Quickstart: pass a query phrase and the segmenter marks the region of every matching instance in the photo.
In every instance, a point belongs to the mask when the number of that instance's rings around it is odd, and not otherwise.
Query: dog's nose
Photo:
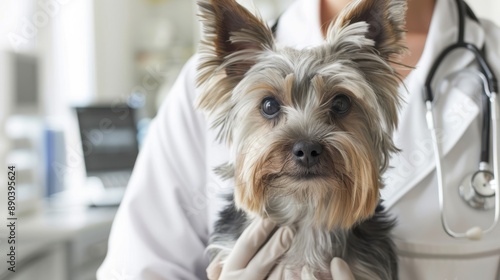
[[[321,154],[323,149],[321,144],[317,142],[313,141],[297,141],[293,147],[292,152],[296,161],[302,165],[306,167],[310,167],[318,163]]]

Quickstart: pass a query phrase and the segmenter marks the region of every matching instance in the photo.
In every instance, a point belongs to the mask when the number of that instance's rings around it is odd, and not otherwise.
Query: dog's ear
[[[198,4],[200,8],[200,17],[203,24],[203,38],[201,42],[197,81],[197,86],[204,86],[198,100],[198,107],[204,110],[215,117],[213,121],[213,127],[220,127],[218,138],[222,140],[231,141],[229,124],[227,120],[232,106],[229,101],[232,91],[243,78],[248,71],[257,61],[260,54],[269,50],[274,50],[274,40],[272,32],[268,26],[234,0],[200,0]]]
[[[267,26],[261,20],[239,4],[234,0],[202,0],[198,2],[200,9],[200,15],[203,25],[203,37],[202,44],[205,50],[203,54],[210,57],[211,65],[215,66],[214,63],[224,68],[228,76],[235,77],[242,77],[255,63],[255,55],[265,50],[274,48],[273,34]],[[205,65],[201,64],[201,71],[206,70]]]
[[[407,50],[404,43],[405,29],[405,22],[407,6],[407,0],[358,0],[353,2],[341,12],[334,25],[333,28],[343,28],[349,25],[360,22],[367,22],[368,28],[365,37],[374,41],[375,47],[383,58],[387,59],[394,55],[398,55],[403,53]]]

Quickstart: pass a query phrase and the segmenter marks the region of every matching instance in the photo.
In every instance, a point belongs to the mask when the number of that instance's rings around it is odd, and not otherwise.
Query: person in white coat
[[[214,221],[223,204],[219,194],[231,192],[231,182],[221,182],[213,172],[213,168],[226,161],[228,153],[226,147],[217,142],[204,117],[193,105],[197,95],[195,84],[197,57],[196,54],[185,66],[151,126],[112,228],[107,256],[97,273],[98,279],[206,279],[207,257],[204,253]],[[385,176],[386,187],[382,190],[383,205],[399,220],[393,233],[399,256],[399,273],[401,279],[500,279],[500,225],[480,240],[457,239],[446,235],[441,225],[435,162],[431,138],[425,119],[425,105],[422,99],[423,86],[431,65],[442,50],[457,40],[459,21],[455,0],[409,0],[407,41],[411,54],[402,61],[415,69],[399,71],[405,78],[400,94],[405,101],[399,113],[400,121],[398,131],[394,134],[396,144],[402,151],[391,159],[390,167]],[[458,186],[466,174],[477,170],[480,149],[481,119],[480,86],[474,77],[453,78],[450,74],[468,67],[474,68],[473,55],[458,51],[450,56],[439,69],[435,81],[448,81],[434,85],[440,88],[435,110],[440,129],[440,143],[443,147],[444,191],[447,206],[445,213],[452,228],[463,232],[474,226],[488,227],[493,218],[493,211],[473,210],[463,202],[458,194]],[[349,0],[297,0],[280,17],[275,36],[279,44],[299,48],[322,44],[325,26]],[[485,19],[478,23],[467,17],[465,39],[481,48],[486,45],[486,57],[498,76],[500,72],[500,29]]]

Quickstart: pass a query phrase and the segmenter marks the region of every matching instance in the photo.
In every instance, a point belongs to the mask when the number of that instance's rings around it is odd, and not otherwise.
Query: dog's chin
[[[274,176],[273,180],[266,182],[266,212],[269,217],[280,224],[285,224],[289,225],[301,220],[305,220],[306,215],[310,218],[314,215],[315,209],[326,196],[332,195],[331,188],[333,179],[323,174],[307,172],[302,173],[294,172],[295,173],[280,174],[279,178]]]
[[[318,165],[310,168],[294,165],[282,171],[278,174],[268,177],[271,178],[280,178],[287,181],[287,183],[293,183],[294,180],[297,183],[307,183],[306,186],[310,186],[310,183],[316,181],[321,184],[325,182],[325,180],[331,180],[338,181],[338,178],[334,178],[336,174],[332,163],[327,167]],[[276,181],[277,185],[281,181]]]
[[[288,174],[286,175],[289,179],[298,183],[307,183],[304,185],[309,186],[310,186],[310,183],[315,181],[318,180],[322,180],[326,178],[326,176],[321,174],[313,173],[305,172],[307,173],[292,174]]]
[[[335,182],[335,179],[329,176],[322,173],[314,172],[309,172],[306,171],[302,172],[297,172],[280,174],[279,176],[275,176],[272,180],[268,180],[266,184],[270,189],[272,194],[276,196],[280,196],[282,195],[286,196],[299,192],[301,192],[297,195],[304,195],[304,192],[317,192],[320,190],[326,191],[328,188],[328,186]]]
[[[319,172],[294,172],[292,173],[283,173],[266,182],[266,191],[264,196],[265,206],[265,212],[267,216],[279,224],[286,225],[302,224],[302,226],[310,226],[320,229],[325,229],[330,230],[335,227],[340,227],[344,229],[348,229],[358,222],[370,216],[369,212],[374,208],[370,200],[355,201],[353,205],[352,187],[349,183],[344,181],[348,178],[342,178]],[[356,211],[362,211],[363,215],[356,214]]]

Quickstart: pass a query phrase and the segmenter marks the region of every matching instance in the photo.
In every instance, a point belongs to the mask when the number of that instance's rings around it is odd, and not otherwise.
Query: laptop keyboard
[[[103,184],[104,188],[122,188],[127,186],[129,180],[131,175],[131,171],[119,171],[115,172],[108,172],[99,174],[98,176],[101,180]]]

